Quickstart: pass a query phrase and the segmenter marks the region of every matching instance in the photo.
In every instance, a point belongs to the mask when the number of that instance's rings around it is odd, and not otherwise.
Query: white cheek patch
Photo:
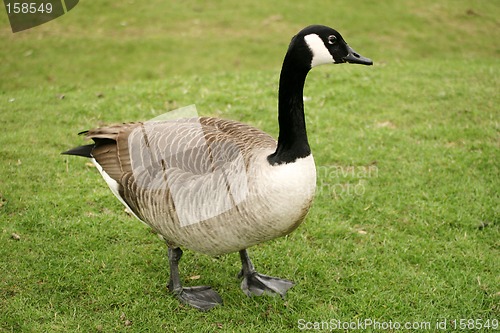
[[[311,51],[313,55],[311,63],[311,68],[319,65],[335,63],[335,60],[326,47],[322,39],[316,34],[310,34],[303,37],[306,43]]]

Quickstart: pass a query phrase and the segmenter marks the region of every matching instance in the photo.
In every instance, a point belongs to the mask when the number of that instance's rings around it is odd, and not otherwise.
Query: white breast
[[[313,156],[310,155],[306,157],[298,159],[293,163],[283,164],[275,166],[268,165],[261,169],[263,186],[261,190],[264,192],[269,210],[269,219],[272,220],[277,229],[285,230],[291,227],[290,224],[300,219],[307,211],[313,199],[316,186],[316,171]]]

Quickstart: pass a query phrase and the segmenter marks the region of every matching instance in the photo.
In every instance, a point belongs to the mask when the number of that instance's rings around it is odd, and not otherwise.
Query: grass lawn
[[[413,328],[400,331],[436,331],[436,323],[446,324],[446,332],[478,331],[478,325],[494,324],[500,317],[500,158],[499,147],[500,7],[496,1],[455,1],[407,0],[297,3],[281,0],[264,3],[223,0],[213,4],[199,1],[95,2],[82,0],[71,12],[44,25],[12,35],[5,12],[0,9],[0,123],[3,130],[0,136],[0,332],[259,332],[328,331],[337,325],[373,321],[363,331],[399,332],[397,324],[411,323]],[[145,226],[126,214],[95,169],[84,160],[59,154],[83,142],[75,133],[102,124],[150,119],[167,111],[194,103],[200,114],[240,120],[277,135],[276,110],[277,82],[282,59],[291,36],[304,26],[316,22],[337,28],[353,48],[376,63],[371,67],[349,65],[317,67],[309,75],[304,94],[308,132],[318,171],[317,198],[304,224],[287,237],[254,247],[249,251],[259,272],[296,281],[285,300],[271,297],[249,298],[242,293],[236,275],[241,267],[237,253],[214,258],[186,251],[180,266],[185,285],[209,284],[221,294],[225,304],[205,314],[181,305],[166,289],[168,263],[166,246]]]

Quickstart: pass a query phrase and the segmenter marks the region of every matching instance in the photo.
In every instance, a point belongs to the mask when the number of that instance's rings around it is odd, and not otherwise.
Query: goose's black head
[[[373,64],[372,60],[362,56],[356,52],[348,45],[340,34],[335,30],[329,27],[320,25],[313,25],[305,28],[292,38],[287,55],[297,65],[305,66],[309,69],[316,66],[324,64],[353,63],[358,64],[369,65]]]

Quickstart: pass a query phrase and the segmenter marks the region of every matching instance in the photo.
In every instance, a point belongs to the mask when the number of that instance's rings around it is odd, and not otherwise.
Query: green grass
[[[299,3],[276,1],[261,4],[224,0],[219,5],[193,1],[165,5],[162,1],[137,2],[83,1],[67,15],[29,31],[11,34],[5,13],[0,14],[0,123],[3,129],[0,140],[0,332],[157,332],[272,332],[299,331],[299,321],[320,322],[336,319],[348,322],[367,319],[383,322],[435,322],[444,319],[498,319],[500,314],[499,149],[499,83],[500,69],[498,35],[500,7],[494,2],[447,1],[372,1]],[[60,152],[83,142],[75,133],[101,124],[149,119],[168,110],[195,103],[200,114],[235,119],[255,125],[276,136],[276,93],[280,62],[292,34],[310,22],[335,26],[356,50],[375,61],[375,67],[347,65],[316,68],[306,82],[306,114],[310,141],[318,169],[318,190],[315,203],[304,224],[289,236],[249,249],[256,266],[263,273],[292,279],[297,283],[284,300],[270,297],[248,298],[239,290],[239,260],[236,254],[213,258],[186,251],[180,269],[186,285],[209,284],[221,294],[225,305],[205,314],[180,305],[166,290],[168,263],[165,245],[143,225],[127,215],[94,169],[82,159],[60,156]]]

